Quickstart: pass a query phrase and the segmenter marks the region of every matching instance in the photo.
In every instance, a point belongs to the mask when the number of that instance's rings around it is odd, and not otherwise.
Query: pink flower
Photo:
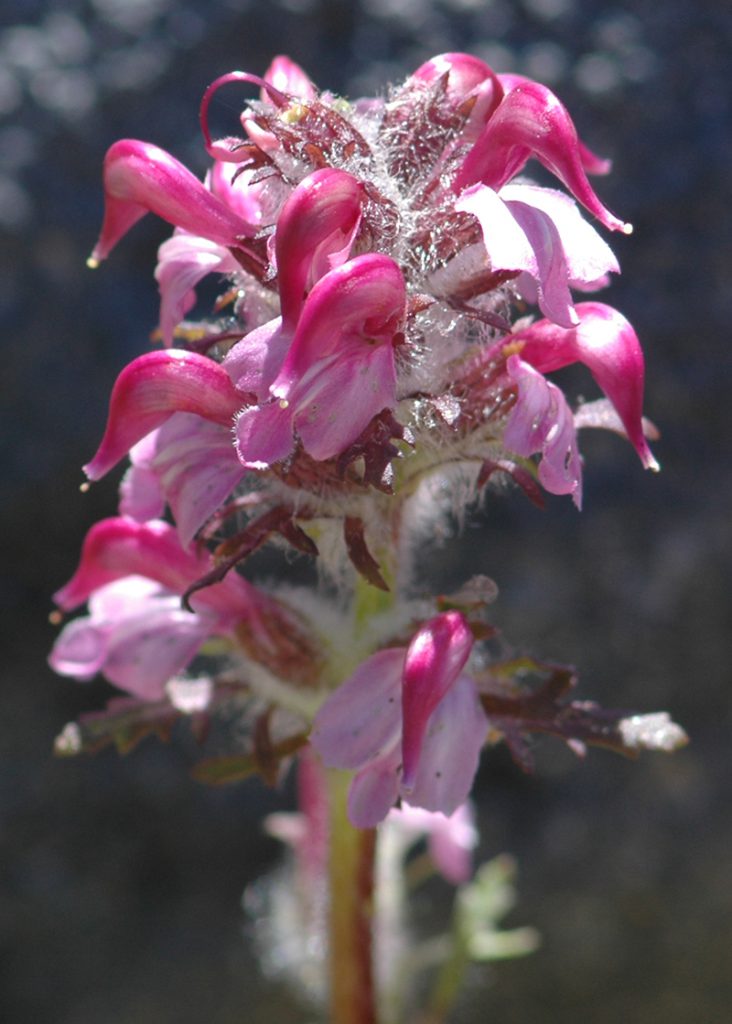
[[[174,235],[160,246],[155,274],[161,298],[160,327],[165,345],[173,345],[174,329],[195,304],[195,286],[208,274],[234,275],[241,271],[241,265],[228,246],[198,234],[193,234],[179,227]],[[233,213],[247,223],[250,236],[275,222],[288,191],[278,177],[270,176],[261,181],[256,180],[256,169],[234,169],[231,165],[216,161],[206,179],[206,186],[215,198],[222,201]],[[254,268],[263,268],[263,257],[248,250]]]
[[[566,109],[551,91],[538,83],[528,80],[521,80],[507,91],[500,103],[488,119],[483,131],[465,158],[454,179],[453,188],[457,194],[479,181],[497,191],[522,170],[529,158],[535,157],[550,171],[557,176],[570,191],[606,228],[630,233],[632,228],[615,217],[600,201],[588,181],[583,164],[588,162],[596,171],[598,164],[592,160],[593,155],[580,145],[575,127]]]
[[[55,642],[48,662],[58,674],[70,676],[80,681],[88,681],[100,672],[112,683],[138,698],[153,701],[163,699],[167,682],[188,665],[206,639],[221,630],[217,617],[205,611],[194,613],[181,609],[179,597],[143,576],[129,575],[95,589],[89,597],[89,614],[75,619],[66,625]]]
[[[324,168],[313,172],[300,182],[284,205],[277,222],[275,249],[284,331],[294,330],[306,296],[325,274],[346,262],[361,221],[361,205],[364,187],[349,173],[331,168]]]
[[[236,422],[236,444],[243,465],[260,469],[286,458],[295,448],[295,430],[308,454],[318,461],[336,456],[354,441],[378,412],[396,405],[396,376],[393,347],[403,335],[406,299],[405,282],[397,265],[387,256],[366,253],[330,271],[314,285],[303,306],[293,339],[277,376],[269,389],[272,398],[267,402],[241,411]]]
[[[356,771],[349,793],[349,818],[358,827],[371,827],[381,821],[400,795],[415,806],[451,815],[468,795],[487,730],[487,720],[480,705],[473,680],[462,671],[473,644],[468,624],[459,612],[445,612],[428,621],[418,630],[408,648],[390,648],[371,654],[327,700],[316,716],[311,741],[327,766]]]
[[[172,525],[156,520],[140,524],[125,518],[111,518],[98,523],[87,533],[79,566],[71,580],[55,594],[55,602],[67,612],[88,601],[90,613],[67,624],[59,636],[51,654],[51,665],[56,671],[85,681],[101,671],[110,681],[138,697],[152,700],[161,699],[167,680],[186,667],[204,641],[211,635],[231,635],[242,622],[256,631],[271,599],[259,594],[253,586],[233,573],[220,583],[200,591],[192,597],[193,612],[182,609],[180,595],[211,566],[208,554],[183,549]]]
[[[174,594],[180,608],[180,598],[216,567],[207,549],[183,548],[174,526],[156,519],[141,524],[123,516],[99,521],[86,535],[78,568],[68,583],[54,595],[55,602],[63,611],[71,611],[87,601],[103,587],[131,576],[141,576],[159,586],[167,597]],[[223,579],[196,590],[189,598],[188,606],[198,617],[197,622],[208,622],[210,633],[235,637],[238,646],[252,659],[273,671],[300,680],[310,680],[318,668],[317,656],[302,628],[302,621],[280,601],[258,589],[237,573],[231,571]],[[185,626],[190,637],[197,627],[186,617],[175,621],[171,635],[175,640],[177,625]],[[162,622],[169,621],[166,617],[171,608],[166,604]],[[103,604],[102,611],[106,621],[107,605]],[[100,621],[98,615],[93,624],[95,629]]]
[[[237,246],[256,229],[215,196],[181,163],[165,151],[149,143],[133,140],[121,140],[109,148],[104,162],[105,211],[101,234],[90,258],[93,266],[106,258],[111,250],[133,225],[148,212],[152,212],[178,227],[226,246]]]
[[[92,527],[85,538],[78,568],[68,583],[54,595],[55,603],[65,611],[70,611],[87,601],[101,587],[131,575],[142,576],[160,585],[164,590],[180,596],[212,567],[211,558],[207,551],[197,551],[183,548],[174,527],[166,522],[155,520],[139,523],[125,517],[103,519]],[[242,577],[232,573],[222,581],[197,592],[190,600],[194,610],[215,613],[228,628],[233,628],[242,620],[258,619],[270,600]]]

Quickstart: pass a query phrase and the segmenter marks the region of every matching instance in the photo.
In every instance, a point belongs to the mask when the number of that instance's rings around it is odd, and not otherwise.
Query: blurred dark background
[[[51,743],[66,721],[101,705],[110,692],[101,682],[85,688],[53,676],[44,662],[55,632],[47,622],[51,594],[73,571],[82,535],[94,520],[114,510],[116,477],[80,495],[81,468],[100,438],[110,386],[122,365],[144,349],[156,316],[153,252],[168,230],[150,217],[95,274],[83,266],[102,218],[100,167],[106,146],[125,134],[150,139],[203,171],[195,110],[211,79],[235,67],[262,73],[274,53],[289,53],[323,86],[353,96],[378,90],[436,52],[466,48],[496,67],[537,77],[560,93],[588,144],[614,160],[614,174],[596,185],[609,207],[636,226],[633,237],[611,239],[624,270],[606,297],[634,322],[648,356],[647,412],[660,428],[661,476],[643,474],[630,448],[613,437],[585,436],[585,512],[558,498],[540,513],[517,494],[497,498],[468,526],[472,568],[493,575],[502,590],[494,620],[517,645],[580,668],[583,697],[644,711],[666,708],[690,731],[691,746],[673,757],[647,755],[634,764],[595,750],[583,764],[550,741],[537,746],[538,772],[527,779],[499,752],[486,758],[479,784],[482,858],[508,850],[518,859],[520,902],[510,921],[537,925],[544,944],[535,956],[476,973],[454,1020],[460,1024],[500,1018],[505,1024],[726,1022],[732,1005],[732,921],[729,675],[730,484],[728,431],[732,254],[730,167],[732,144],[732,10],[709,0],[369,0],[21,0],[2,0],[0,15],[0,305],[3,351],[1,508],[3,668],[0,738],[0,1019],[11,1024],[170,1024],[309,1021],[315,1017],[276,982],[260,980],[240,905],[242,890],[280,855],[258,824],[266,811],[287,806],[289,797],[253,783],[214,792],[188,780],[186,746],[146,743],[126,760],[107,752],[93,760],[55,761]],[[444,581],[460,582],[459,544],[450,544],[437,558]],[[222,132],[232,128],[238,95],[218,107]]]

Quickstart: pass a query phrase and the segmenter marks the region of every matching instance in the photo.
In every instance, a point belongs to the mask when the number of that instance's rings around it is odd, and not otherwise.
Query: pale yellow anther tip
[[[89,481],[85,481],[80,484],[79,489],[81,493],[87,493],[90,489],[91,485]]]
[[[89,256],[86,261],[86,266],[90,269],[97,269],[100,264],[99,260],[93,256]]]

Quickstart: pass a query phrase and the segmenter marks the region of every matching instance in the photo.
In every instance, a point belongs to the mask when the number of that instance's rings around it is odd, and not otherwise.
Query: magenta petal
[[[373,828],[383,820],[393,806],[398,795],[399,783],[399,748],[396,744],[385,756],[373,762],[356,774],[350,785],[347,805],[349,821],[357,828]]]
[[[474,138],[503,98],[504,90],[498,75],[483,61],[469,54],[458,52],[447,52],[432,58],[420,66],[406,82],[403,88],[407,90],[412,82],[432,83],[447,74],[446,91],[448,99],[456,107],[460,107],[469,98],[473,104],[468,120],[461,133],[461,142]]]
[[[457,102],[462,101],[477,86],[487,79],[496,77],[489,65],[473,55],[461,52],[446,52],[437,55],[425,62],[416,69],[404,85],[408,85],[412,81],[418,81],[430,84],[444,75],[448,75],[447,82],[448,95]]]
[[[306,295],[318,279],[348,258],[350,248],[360,223],[363,187],[351,174],[331,168],[322,168],[310,174],[300,182],[284,205],[277,222],[275,245],[283,325],[286,331],[294,330]]]
[[[90,259],[95,263],[104,259],[130,227],[147,212],[152,212],[176,226],[224,245],[236,245],[238,240],[250,233],[248,225],[205,187],[186,167],[164,150],[145,142],[127,139],[118,141],[107,152],[104,163],[105,211],[100,237]]]
[[[423,625],[414,636],[408,648],[403,672],[402,705],[403,731],[402,739],[403,765],[402,789],[407,795],[414,783],[428,721],[434,710],[454,683],[465,664],[472,648],[473,637],[465,617],[459,612],[452,611],[440,614]]]
[[[278,55],[272,61],[264,75],[265,82],[272,86],[280,92],[302,99],[310,100],[317,98],[317,91],[311,80],[299,65],[286,56]],[[267,90],[263,88],[261,92],[261,101],[266,102],[270,99]]]
[[[381,344],[391,345],[403,329],[406,309],[406,286],[400,269],[393,260],[382,254],[370,253],[355,258],[329,272],[315,284],[303,307],[294,338],[279,374],[270,391],[278,398],[289,398],[289,393],[321,360],[343,353],[345,349],[354,346],[366,355],[370,347]]]
[[[498,190],[520,171],[531,156],[535,157],[562,181],[577,199],[610,230],[631,231],[631,226],[622,222],[603,205],[590,185],[583,167],[576,130],[566,109],[551,91],[537,83],[526,80],[521,82],[508,92],[488,121],[482,134],[467,155],[454,181],[454,190],[459,193],[472,184],[480,182]]]
[[[66,612],[83,603],[102,586],[126,576],[138,575],[157,582],[174,594],[182,594],[212,567],[208,554],[183,549],[174,527],[162,520],[139,523],[124,517],[104,519],[94,525],[86,535],[78,568],[69,582],[54,595],[55,602]],[[205,588],[194,595],[191,600],[194,607],[214,611],[224,623],[234,624],[239,619],[258,616],[260,604],[263,609],[267,599],[242,577],[231,573],[222,582]]]
[[[657,469],[658,465],[649,448],[643,432],[642,413],[644,378],[644,359],[640,343],[632,327],[624,317],[611,307],[601,303],[587,302],[576,306],[580,324],[568,332],[544,320],[516,334],[515,338],[524,342],[520,357],[542,372],[549,372],[575,362],[582,362],[589,368],[598,384],[615,407],[626,431],[645,468]]]
[[[349,678],[328,697],[316,715],[310,740],[326,766],[344,769],[360,769],[397,746],[401,724],[400,687],[405,654],[403,647],[380,650],[363,661]]]
[[[588,146],[578,139],[578,152],[582,166],[587,173],[597,175],[606,175],[611,171],[612,161],[598,156]],[[520,85],[527,83],[532,84],[532,80],[524,76],[512,73],[499,73],[497,77],[504,91],[508,92]]]
[[[474,681],[464,674],[455,682],[432,714],[423,741],[421,755],[413,789],[407,796],[413,805],[450,816],[468,797],[478,765],[481,750],[488,732],[488,721],[482,709]]]
[[[141,439],[164,422],[175,411],[190,412],[217,423],[229,424],[242,404],[242,399],[233,386],[225,370],[209,358],[187,351],[171,349],[149,353],[135,359],[118,376],[111,395],[108,421],[102,441],[93,459],[83,468],[91,480],[100,479]]]

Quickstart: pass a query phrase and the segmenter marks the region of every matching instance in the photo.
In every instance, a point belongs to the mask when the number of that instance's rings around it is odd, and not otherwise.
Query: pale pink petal
[[[439,818],[432,828],[429,837],[429,852],[437,868],[446,880],[455,885],[461,884],[469,880],[472,870],[472,860],[471,853],[478,841],[478,833],[476,828],[472,806],[469,801],[463,803],[449,816],[434,812]]]
[[[241,411],[235,421],[235,448],[240,463],[245,467],[253,469],[265,469],[269,466],[286,458],[293,451],[295,444],[293,429],[293,410],[286,401],[271,400],[265,404],[248,408]]]
[[[329,696],[316,715],[310,740],[326,766],[344,769],[358,769],[368,765],[398,744],[401,725],[400,689],[405,653],[403,647],[378,651],[362,662],[350,677]],[[397,750],[397,763],[401,757]]]
[[[499,193],[481,184],[468,188],[455,203],[456,209],[473,214],[479,221],[488,257],[493,268],[522,271],[516,285],[527,300],[536,302],[547,317],[565,328],[578,324],[569,286],[597,287],[605,281],[607,272],[619,270],[613,253],[592,227],[583,220],[573,200],[559,192],[530,185],[506,185]]]
[[[161,700],[165,695],[165,686],[169,679],[187,666],[211,632],[211,624],[201,620],[198,616],[180,609],[175,598],[176,607],[140,608],[135,616],[118,625],[110,637],[102,672],[109,681],[137,697],[146,700]]]
[[[398,797],[399,779],[399,765],[400,755],[397,743],[384,756],[374,761],[357,773],[350,785],[347,804],[349,820],[357,828],[373,828],[386,817]]]
[[[501,188],[500,197],[512,210],[514,201],[530,207],[544,214],[549,218],[557,230],[566,263],[570,287],[591,286],[604,279],[609,272],[619,272],[619,266],[615,255],[591,224],[584,220],[575,202],[567,195],[556,190],[532,185],[511,183]]]
[[[262,402],[267,396],[270,388],[280,370],[291,340],[291,335],[283,331],[281,318],[277,317],[249,332],[229,350],[222,364],[237,389],[243,394],[252,393]]]
[[[103,586],[93,593],[89,602],[89,614],[67,624],[57,639],[49,660],[52,667],[61,674],[85,681],[101,671],[109,681],[137,697],[149,700],[163,699],[166,682],[189,663],[203,642],[216,627],[215,619],[181,610],[179,598],[161,589],[158,584],[138,576],[128,576]]]
[[[141,439],[163,423],[176,411],[190,412],[217,423],[230,424],[243,402],[222,366],[209,358],[184,350],[170,349],[148,353],[135,359],[118,376],[112,391],[108,420],[104,435],[95,456],[83,469],[91,480],[99,480]]]
[[[149,464],[160,482],[164,496],[172,511],[183,547],[187,546],[198,530],[228,497],[243,475],[244,469],[236,456],[231,429],[187,413],[175,413],[155,434],[155,449]]]
[[[195,286],[206,276],[211,273],[229,274],[241,268],[228,249],[208,239],[180,232],[161,245],[158,251],[158,262],[155,272],[161,298],[159,330],[167,347],[173,344],[175,328],[195,304]]]
[[[536,301],[543,313],[550,319],[566,327],[574,326],[578,320],[574,309],[568,283],[569,273],[565,255],[557,229],[551,218],[541,211],[521,202],[511,202],[508,206],[512,215],[528,240],[536,260],[536,271],[529,274],[536,282]]]
[[[468,797],[478,765],[481,750],[488,732],[488,721],[482,709],[473,680],[463,674],[448,691],[431,716],[424,739],[413,790],[406,795],[413,805],[450,816]]]
[[[48,659],[52,669],[60,675],[69,676],[81,681],[91,680],[102,669],[107,653],[110,629],[105,630],[94,625],[88,616],[83,616],[66,624],[56,640]]]
[[[376,346],[370,349],[347,352],[322,371],[309,388],[293,393],[292,401],[296,408],[294,423],[306,451],[317,460],[332,458],[341,452],[359,436],[373,418],[385,408],[393,408],[396,403],[394,393],[396,374],[393,349],[389,346]]]
[[[428,722],[434,710],[456,681],[468,658],[473,644],[473,637],[465,617],[460,612],[450,611],[441,614],[426,622],[415,634],[408,648],[404,666],[402,693],[402,711],[403,729],[402,738],[403,770],[402,791],[408,794],[414,784]]]
[[[515,354],[507,360],[507,369],[510,377],[518,387],[517,400],[509,415],[504,431],[504,444],[508,450],[525,457],[539,452],[542,456],[538,471],[539,480],[550,493],[571,494],[577,507],[581,507],[581,462],[577,446],[573,417],[561,390]]]
[[[455,210],[469,213],[477,218],[481,227],[484,243],[493,270],[515,270],[526,271],[535,277],[538,272],[536,257],[525,232],[517,222],[511,211],[495,190],[485,185],[479,183],[466,189],[455,203]]]
[[[120,494],[119,511],[121,515],[128,516],[140,522],[161,517],[166,504],[157,473],[146,466],[132,464],[126,472],[120,483],[119,494]],[[133,447],[130,454],[135,451]]]
[[[415,807],[403,800],[399,808],[393,808],[387,816],[386,824],[416,841],[423,836],[427,838],[429,854],[437,869],[446,880],[457,886],[470,878],[472,867],[471,851],[477,846],[478,838],[472,804],[468,801],[460,805],[452,815],[448,816],[440,812],[428,811],[420,807]]]

